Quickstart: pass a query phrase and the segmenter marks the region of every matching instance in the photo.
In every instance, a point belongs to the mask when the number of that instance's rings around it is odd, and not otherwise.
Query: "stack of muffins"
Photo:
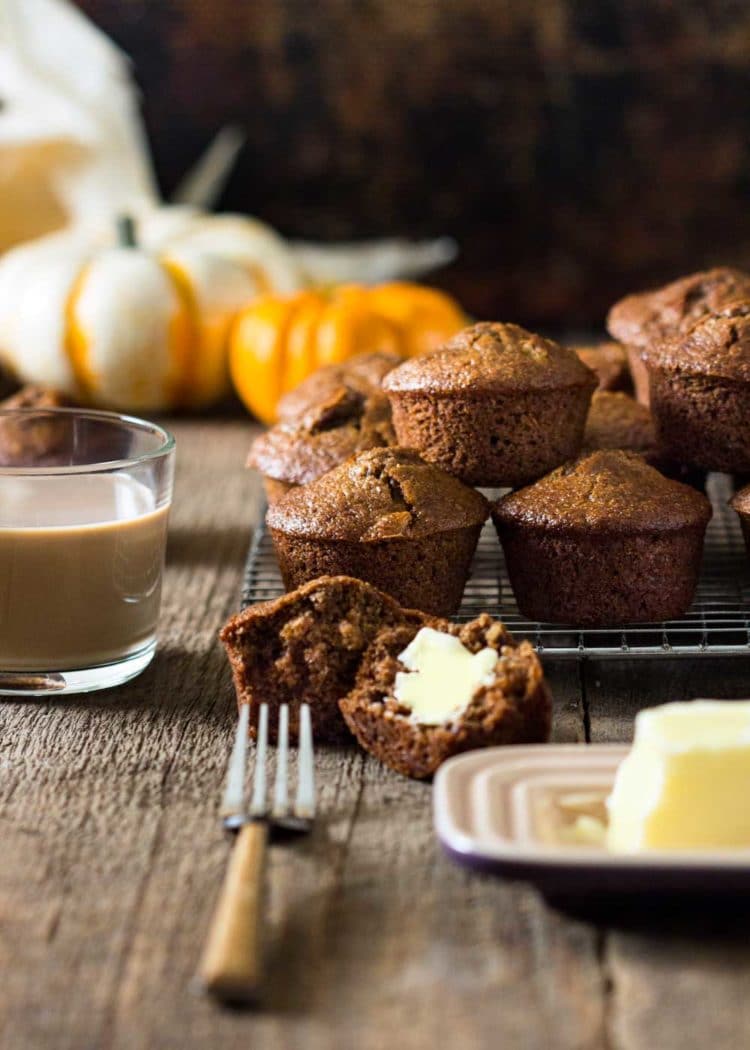
[[[268,520],[287,588],[325,574],[351,574],[381,587],[404,605],[443,617],[457,612],[482,524],[491,513],[520,611],[534,620],[594,627],[674,619],[686,612],[694,594],[711,507],[702,490],[706,471],[717,470],[740,476],[750,473],[750,276],[733,269],[717,269],[683,278],[661,289],[628,297],[612,307],[607,323],[614,342],[571,350],[512,324],[480,323],[467,328],[438,350],[398,364],[379,355],[322,373],[289,398],[283,422],[256,442],[249,461],[263,472],[271,499]],[[750,537],[750,488],[738,492],[733,502]],[[490,504],[477,488],[512,489]]]

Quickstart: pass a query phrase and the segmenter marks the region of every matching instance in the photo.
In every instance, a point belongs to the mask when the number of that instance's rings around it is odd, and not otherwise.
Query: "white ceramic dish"
[[[750,849],[714,851],[657,851],[631,856],[614,855],[600,845],[579,844],[564,840],[566,824],[572,824],[575,814],[568,803],[572,795],[588,798],[595,809],[609,793],[617,766],[629,749],[619,745],[572,745],[502,747],[473,751],[450,760],[439,769],[434,782],[434,822],[439,839],[448,853],[461,864],[513,878],[527,879],[549,894],[648,892],[694,892],[737,891],[750,889]]]

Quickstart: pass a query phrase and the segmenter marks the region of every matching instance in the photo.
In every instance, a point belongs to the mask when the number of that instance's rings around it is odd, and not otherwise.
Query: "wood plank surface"
[[[217,824],[218,790],[224,773],[235,719],[233,690],[215,632],[237,603],[242,566],[259,497],[258,482],[241,468],[252,429],[245,420],[178,422],[178,475],[165,585],[160,652],[143,677],[116,691],[79,699],[0,704],[0,1046],[13,1050],[188,1050],[221,1047],[425,1050],[434,1046],[537,1048],[735,1048],[750,1041],[750,1009],[745,992],[750,974],[750,949],[742,914],[710,905],[699,912],[632,905],[592,916],[551,907],[530,887],[466,873],[442,856],[432,832],[429,786],[399,778],[353,748],[318,749],[321,821],[308,841],[271,848],[267,991],[262,1006],[251,1012],[222,1011],[193,989],[192,979],[230,847]],[[695,662],[654,667],[559,664],[548,669],[556,704],[556,740],[625,739],[638,705],[680,695],[750,693],[750,674],[741,661],[713,667]]]

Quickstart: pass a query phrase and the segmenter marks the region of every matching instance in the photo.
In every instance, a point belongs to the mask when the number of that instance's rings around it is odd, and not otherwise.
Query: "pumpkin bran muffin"
[[[434,465],[426,463],[415,451],[396,447],[363,451],[317,480],[289,492],[268,509],[267,520],[285,585],[289,590],[319,575],[348,575],[367,580],[395,597],[402,605],[438,615],[450,615],[458,609],[479,535],[490,509],[484,497]]]
[[[626,351],[619,343],[609,341],[590,346],[577,346],[573,348],[581,361],[596,374],[598,382],[598,389],[608,391],[620,391],[631,392],[632,384]]]
[[[418,627],[434,622],[419,612],[401,609],[392,598],[364,582],[346,577],[323,577],[277,599],[252,605],[230,618],[220,633],[233,673],[238,704],[249,703],[251,710],[251,734],[255,736],[259,706],[263,701],[270,705],[269,733],[275,734],[278,721],[275,713],[281,703],[289,704],[290,734],[296,739],[299,726],[299,708],[302,701],[310,704],[315,741],[338,742],[351,739],[337,703],[351,689],[364,651],[382,629],[406,625]]]
[[[587,420],[582,452],[590,452],[602,449],[620,449],[641,454],[649,464],[668,477],[692,486],[700,491],[705,491],[706,471],[685,465],[666,455],[659,444],[652,414],[647,407],[626,394],[619,392],[595,391]]]
[[[651,462],[658,456],[658,451],[655,426],[649,409],[624,392],[594,391],[586,423],[582,451],[586,452],[601,449],[621,449],[641,453]]]
[[[558,469],[536,483],[498,500],[492,514],[505,554],[508,572],[520,611],[531,620],[572,624],[589,627],[667,620],[682,616],[692,601],[701,560],[704,533],[712,512],[708,499],[690,487],[666,478],[636,454],[620,451],[596,451]]]
[[[58,421],[51,417],[35,416],[28,419],[0,418],[0,465],[13,466],[33,466],[60,452],[66,431],[61,431]],[[26,385],[12,395],[0,401],[0,411],[39,410],[77,407],[75,400],[56,390],[36,385]]]
[[[750,555],[750,485],[746,485],[734,494],[730,502],[730,506],[735,510],[738,515],[745,545],[748,555]]]
[[[616,303],[610,310],[607,320],[607,327],[611,335],[625,345],[638,400],[649,405],[649,377],[643,354],[652,346],[679,335],[688,333],[696,323],[712,315],[731,314],[738,303],[750,298],[750,275],[738,269],[720,267],[686,276],[657,289],[629,295]]]
[[[689,333],[650,347],[645,353],[644,359],[649,372],[653,414],[660,444],[671,457],[698,468],[741,474],[750,473],[750,298],[744,303],[735,304],[732,316],[710,316],[695,324]]]
[[[438,350],[408,361],[389,373],[383,385],[392,405],[394,427],[399,444],[419,449],[424,458],[442,467],[467,484],[482,486],[516,486],[537,478],[579,452],[591,394],[597,379],[572,351],[512,324],[478,323],[464,330]]]
[[[390,405],[383,394],[366,396],[346,387],[338,387],[327,399],[307,411],[300,420],[278,424],[259,436],[252,445],[246,464],[262,472],[269,505],[273,503],[292,488],[309,483],[361,450],[392,445],[395,440],[390,418]]]
[[[327,401],[342,388],[349,390],[367,397],[380,391],[385,375],[404,359],[393,351],[382,350],[356,355],[343,362],[329,364],[318,369],[280,399],[277,408],[277,415],[280,422],[297,419],[316,406]]]
[[[416,623],[400,625],[379,632],[365,654],[352,690],[338,704],[349,728],[362,747],[396,772],[419,779],[429,778],[442,762],[460,752],[486,746],[544,742],[549,738],[551,723],[551,698],[538,657],[528,642],[515,643],[502,624],[484,614],[477,619],[462,626],[443,621],[430,624],[434,629],[453,635],[473,654],[490,647],[498,653],[491,684],[479,686],[464,710],[450,721],[437,724],[421,724],[412,719],[410,708],[396,700],[393,694],[397,673],[405,669],[398,658],[421,628]]]

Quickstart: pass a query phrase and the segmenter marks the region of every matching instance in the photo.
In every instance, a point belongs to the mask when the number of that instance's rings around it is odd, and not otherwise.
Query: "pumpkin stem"
[[[136,225],[132,215],[123,214],[118,216],[116,220],[117,236],[119,246],[127,248],[137,248]]]

